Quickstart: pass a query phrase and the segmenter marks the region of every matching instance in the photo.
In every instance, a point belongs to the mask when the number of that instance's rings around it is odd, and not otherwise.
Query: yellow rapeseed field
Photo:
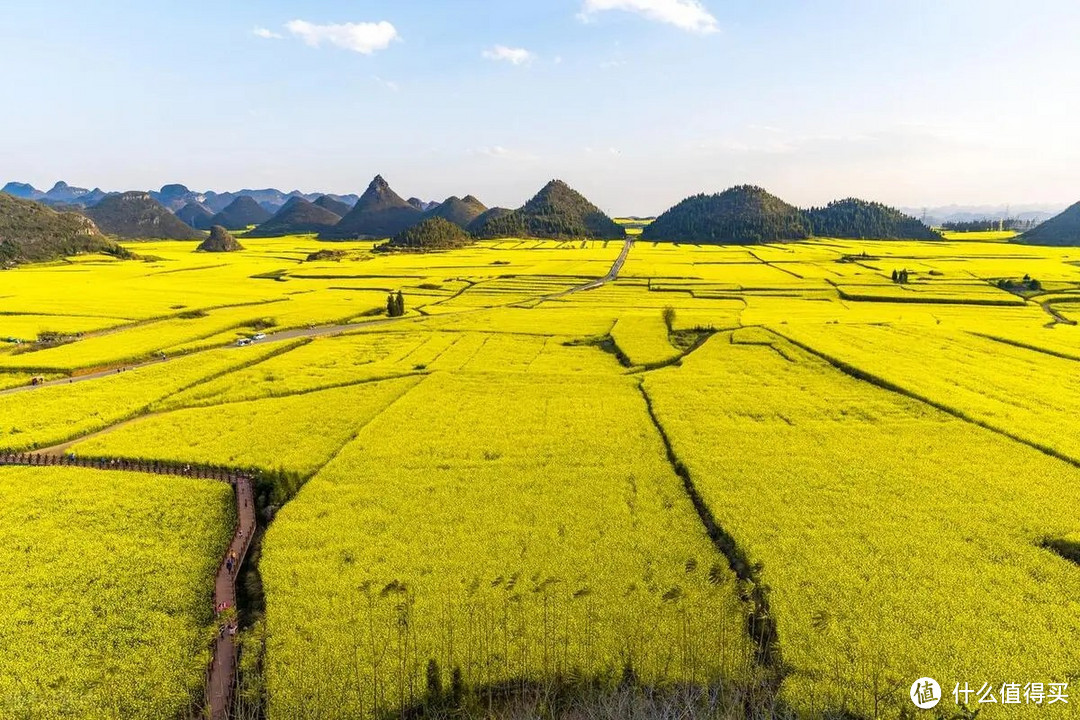
[[[0,467],[0,682],[0,718],[107,720],[179,717],[199,695],[209,653],[213,577],[232,532],[232,495],[227,485],[208,481],[57,467],[23,468]]]
[[[610,271],[624,243],[506,239],[430,254],[374,253],[372,242],[324,244],[311,236],[242,240],[246,250],[213,258],[182,242],[131,243],[137,261],[92,257],[4,271],[0,307],[0,451],[56,446],[79,454],[259,468],[275,483],[262,509],[273,521],[256,557],[267,595],[250,600],[265,632],[246,646],[244,682],[272,720],[395,716],[424,699],[429,676],[469,693],[583,681],[755,685],[762,708],[791,707],[803,717],[900,717],[912,680],[933,675],[946,690],[941,712],[954,715],[953,685],[1076,681],[1080,641],[1076,548],[1080,450],[1074,426],[1080,407],[1080,252],[966,234],[931,243],[823,239],[780,245],[715,247],[635,241],[618,279],[585,290]],[[210,548],[232,525],[226,495],[175,478],[149,484],[110,474],[0,469],[0,647],[32,630],[55,640],[56,655],[0,655],[0,718],[29,697],[27,688],[56,687],[55,698],[33,706],[32,717],[175,717],[197,680]],[[1005,706],[979,706],[980,717],[1056,717],[1061,707]],[[83,593],[45,598],[49,572]],[[383,318],[387,295],[402,292],[406,315]],[[143,572],[125,575],[127,556],[161,560]],[[59,379],[62,383],[23,391],[18,386]],[[267,333],[248,348],[236,340]]]
[[[665,456],[633,379],[585,380],[560,376],[439,375],[426,380],[368,426],[283,510],[268,534],[262,568],[267,592],[269,709],[272,717],[367,716],[420,701],[428,660],[434,660],[447,683],[456,668],[471,687],[572,674],[617,677],[628,663],[645,682],[743,679],[750,670],[745,615],[725,560],[711,545]]]

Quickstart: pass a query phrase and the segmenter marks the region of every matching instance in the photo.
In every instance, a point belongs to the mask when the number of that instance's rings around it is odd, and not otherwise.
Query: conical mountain
[[[320,237],[325,239],[384,238],[394,236],[423,219],[422,212],[408,203],[395,193],[381,176],[376,176],[357,203],[336,227],[322,233]]]
[[[244,249],[236,239],[231,234],[227,229],[219,225],[215,225],[211,228],[209,237],[198,246],[197,251],[219,253],[240,251]]]
[[[907,215],[894,208],[878,203],[851,198],[830,203],[822,208],[812,208],[807,213],[811,223],[813,235],[818,237],[850,239],[913,240],[941,240],[941,236],[917,219]]]
[[[1014,239],[1014,242],[1033,245],[1072,247],[1080,246],[1080,203],[1076,203],[1060,214],[1044,222]]]
[[[426,213],[426,217],[437,217],[445,219],[464,229],[477,218],[488,210],[478,199],[468,194],[465,198],[451,197]]]
[[[252,197],[245,195],[241,195],[220,212],[213,217],[211,222],[215,225],[220,225],[230,230],[244,230],[250,226],[262,224],[271,218],[273,214],[264,208]]]
[[[147,193],[137,191],[124,193],[107,197],[95,206],[86,210],[86,215],[91,218],[102,232],[123,238],[146,239],[201,240],[202,235],[170,212]]]
[[[106,253],[124,257],[130,255],[115,243],[105,238],[91,220],[82,215],[74,213],[59,213],[37,202],[22,199],[0,193],[0,266],[29,262],[48,261],[85,253]]]
[[[643,230],[643,237],[648,240],[708,244],[756,244],[802,240],[811,236],[810,219],[800,210],[756,186],[739,186],[714,195],[698,195],[688,198],[667,211]]]
[[[398,234],[387,243],[378,249],[383,250],[397,250],[423,252],[446,250],[463,247],[475,240],[458,225],[441,217],[430,217]]]
[[[210,210],[200,203],[196,202],[189,202],[176,212],[176,216],[184,222],[194,228],[200,230],[209,230],[213,225],[212,220],[214,215]]]
[[[253,230],[244,237],[276,237],[323,232],[333,228],[341,221],[340,216],[301,197],[293,197],[271,218]]]
[[[529,237],[551,239],[623,239],[626,235],[625,230],[579,193],[560,180],[553,180],[521,208],[509,214],[493,214],[484,222],[475,222],[469,228],[479,237],[487,238],[506,237]]]
[[[314,202],[315,205],[331,212],[340,217],[344,217],[351,210],[351,206],[344,202],[339,201],[325,195],[318,197]]]

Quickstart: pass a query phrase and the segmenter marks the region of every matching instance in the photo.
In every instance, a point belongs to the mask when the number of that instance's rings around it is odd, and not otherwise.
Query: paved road
[[[553,299],[580,292],[596,289],[604,285],[617,279],[626,261],[634,243],[634,240],[627,240],[609,272],[604,276],[568,290],[553,294],[545,297],[545,299]]]
[[[413,319],[415,315],[396,318],[382,318],[353,323],[292,329],[269,334],[256,344],[274,343],[298,339],[337,335],[361,329]],[[121,366],[46,382],[36,386],[26,385],[0,391],[0,396],[33,391],[40,388],[73,384],[106,377],[137,369],[158,365],[186,355],[177,355],[134,364]],[[596,289],[618,278],[633,245],[633,240],[627,240],[622,250],[609,271],[605,276],[564,291],[547,296],[540,299],[553,299],[579,292]],[[234,345],[216,347],[210,349],[237,348]],[[471,308],[462,312],[474,312],[484,308]]]
[[[260,345],[303,338],[312,338],[320,336],[331,336],[382,324],[390,323],[413,318],[408,316],[400,318],[385,318],[357,323],[288,330],[271,334],[256,343]],[[121,366],[46,382],[36,386],[26,385],[0,391],[0,395],[7,395],[33,391],[40,388],[74,384],[119,374],[131,370],[155,366],[188,355],[174,355],[144,362]],[[236,345],[215,346],[208,349],[237,349]]]

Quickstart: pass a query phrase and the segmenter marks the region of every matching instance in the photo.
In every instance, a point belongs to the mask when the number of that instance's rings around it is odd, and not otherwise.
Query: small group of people
[[[231,639],[236,637],[238,630],[238,622],[236,614],[234,612],[228,622],[219,622],[219,638],[225,638],[226,632]],[[215,606],[216,613],[219,618],[232,606],[226,602],[222,602]]]
[[[230,574],[234,574],[239,568],[239,561],[235,551],[230,551],[230,552],[226,559],[226,569]]]

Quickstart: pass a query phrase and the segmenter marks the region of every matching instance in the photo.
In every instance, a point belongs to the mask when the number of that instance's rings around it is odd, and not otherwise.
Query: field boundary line
[[[968,331],[969,334],[988,340],[1014,347],[1044,354],[1061,359],[1073,361],[1080,361],[1080,355],[1071,355],[1067,353],[1037,346],[1020,341],[993,335],[972,331]]]
[[[762,581],[761,574],[764,568],[760,563],[753,564],[731,534],[720,525],[705,502],[687,466],[678,457],[673,444],[656,412],[653,402],[643,381],[638,380],[638,389],[645,403],[648,415],[665,448],[667,459],[673,471],[682,481],[684,489],[714,547],[727,561],[731,570],[743,585],[739,590],[740,599],[750,607],[746,628],[750,640],[756,648],[755,662],[770,672],[769,689],[775,696],[787,673],[783,660],[776,618],[771,609],[768,586]]]
[[[116,426],[130,422],[152,413],[150,409],[153,404],[197,386],[203,382],[217,379],[233,372],[251,367],[278,354],[283,354],[305,343],[301,342],[277,351],[271,355],[242,364],[236,367],[214,373],[207,377],[184,386],[144,405],[110,423],[96,429],[92,429],[87,432],[63,437],[60,441],[44,447],[22,447],[17,449],[11,448],[2,451],[9,452],[45,453],[50,450],[72,444],[89,435],[98,434]],[[102,377],[112,377],[115,373],[110,371]],[[67,382],[57,383],[63,385],[72,384]],[[0,395],[6,394],[0,391]]]
[[[884,390],[895,393],[924,404],[962,421],[976,426],[1031,448],[1053,458],[1080,468],[1080,461],[1052,448],[1019,436],[1009,431],[972,417],[962,411],[939,402],[903,387],[845,361],[818,350],[809,345],[793,339],[770,327],[768,330],[795,346],[824,361],[836,369],[853,378],[867,383]]]
[[[408,395],[427,379],[431,374],[417,374],[421,379],[406,389],[377,413],[359,426],[352,434],[322,465],[309,475],[301,486],[301,488],[314,478],[330,464],[338,458],[344,449],[354,442],[364,430]]]

